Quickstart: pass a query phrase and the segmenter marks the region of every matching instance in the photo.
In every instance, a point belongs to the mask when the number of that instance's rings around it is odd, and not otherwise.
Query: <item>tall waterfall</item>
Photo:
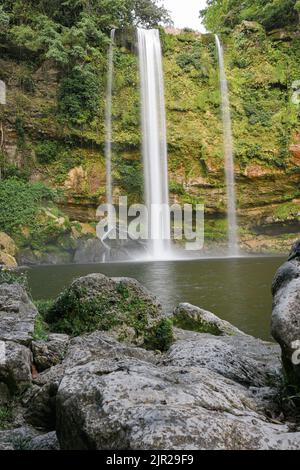
[[[154,259],[167,258],[170,245],[170,225],[168,176],[167,153],[166,124],[162,55],[159,31],[155,29],[149,30],[138,28],[138,41],[140,76],[141,90],[142,128],[145,193],[146,204],[148,209],[150,239],[149,246],[150,255]]]
[[[227,193],[227,207],[228,219],[228,252],[229,256],[235,256],[239,254],[238,235],[238,231],[236,211],[236,198],[235,185],[234,164],[233,145],[232,132],[231,117],[228,86],[225,70],[223,48],[218,36],[216,34],[215,38],[218,54],[220,77],[220,85],[222,101],[222,111],[223,125],[224,141],[225,163],[225,170]]]
[[[108,54],[108,71],[107,82],[106,103],[105,126],[106,133],[105,146],[106,168],[106,202],[110,208],[113,202],[112,179],[112,100],[113,78],[114,67],[113,60],[114,51],[115,29],[111,29],[111,38]],[[108,223],[109,229],[111,226],[111,212],[108,208]]]

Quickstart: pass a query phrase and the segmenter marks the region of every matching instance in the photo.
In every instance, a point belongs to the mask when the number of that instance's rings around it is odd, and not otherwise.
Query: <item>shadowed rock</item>
[[[2,284],[0,287],[0,340],[5,341],[14,341],[22,344],[27,345],[31,342],[34,329],[35,319],[38,313],[37,309],[30,300],[26,292],[23,287],[17,284],[10,285],[8,284]]]
[[[300,353],[300,241],[297,241],[293,247],[289,256],[289,261],[283,264],[278,270],[275,276],[272,287],[273,299],[272,325],[271,327],[272,335],[276,341],[280,344],[282,352],[282,359],[284,368],[289,382],[294,385],[300,386],[300,363],[299,359]]]

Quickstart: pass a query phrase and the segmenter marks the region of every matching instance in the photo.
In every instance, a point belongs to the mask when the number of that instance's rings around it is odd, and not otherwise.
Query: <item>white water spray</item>
[[[229,97],[228,86],[225,69],[224,60],[223,48],[219,38],[216,34],[215,36],[216,45],[218,53],[220,80],[220,86],[222,102],[222,112],[224,141],[225,165],[226,186],[227,190],[227,206],[228,228],[228,252],[229,256],[236,256],[239,254],[238,233],[236,210],[235,174],[234,173],[234,160],[233,147],[232,130],[230,106]]]
[[[170,249],[170,226],[169,203],[168,173],[167,154],[166,123],[162,55],[159,31],[155,29],[147,30],[138,27],[138,41],[141,93],[143,148],[144,174],[146,204],[148,208],[150,233],[149,251],[151,258],[156,259],[166,258]]]
[[[113,61],[114,49],[115,33],[115,29],[112,29],[110,39],[111,39],[108,54],[108,67],[107,84],[106,101],[105,124],[106,135],[105,144],[106,172],[106,202],[108,205],[108,224],[109,228],[111,227],[112,219],[110,207],[111,209],[113,201],[112,178],[112,99],[113,81],[114,65]]]

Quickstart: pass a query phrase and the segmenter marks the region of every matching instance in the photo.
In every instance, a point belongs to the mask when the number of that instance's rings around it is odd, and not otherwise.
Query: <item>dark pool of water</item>
[[[235,259],[210,259],[190,261],[181,261],[137,263],[120,263],[93,265],[43,266],[33,268],[29,270],[29,281],[34,300],[53,298],[75,278],[84,275],[95,272],[99,272],[109,276],[125,276],[132,277],[138,280],[158,297],[168,312],[172,311],[179,302],[188,302],[211,311],[223,319],[227,320],[249,334],[265,339],[270,339],[271,295],[270,290],[272,279],[276,270],[282,263],[284,259],[277,257],[237,258]]]

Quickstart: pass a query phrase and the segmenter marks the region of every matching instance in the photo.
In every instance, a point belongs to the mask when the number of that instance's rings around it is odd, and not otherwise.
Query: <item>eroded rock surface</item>
[[[31,342],[34,329],[35,319],[38,313],[36,308],[31,301],[23,287],[17,284],[2,284],[0,287],[0,340],[5,341],[13,341],[22,344],[27,345]]]
[[[272,324],[272,334],[274,338],[280,344],[282,352],[282,359],[286,374],[290,383],[300,387],[300,244],[298,241],[293,248],[290,255],[290,260],[282,265],[276,273],[273,283],[273,301]]]

